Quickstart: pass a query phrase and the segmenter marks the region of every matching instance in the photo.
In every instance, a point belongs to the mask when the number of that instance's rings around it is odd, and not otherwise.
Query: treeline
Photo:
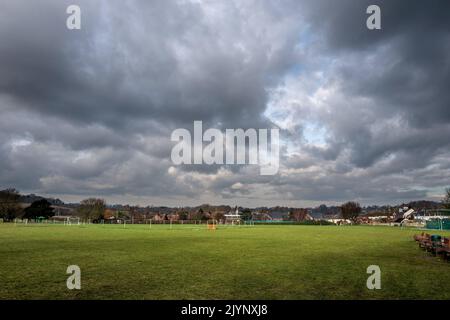
[[[35,219],[41,217],[47,219],[54,215],[54,208],[52,207],[50,202],[45,199],[36,200],[29,206],[23,209],[20,204],[20,200],[21,196],[18,190],[12,188],[7,189],[0,191],[0,219],[3,219],[5,221],[12,221],[17,218],[28,219]]]
[[[26,207],[22,207],[21,202],[22,197],[17,189],[9,188],[10,189],[0,190],[0,218],[4,221],[13,221],[17,218],[24,219],[49,219],[55,215],[55,208],[53,207],[51,202],[44,198],[39,197],[28,206]],[[90,219],[95,222],[95,221],[104,219],[106,206],[106,202],[102,199],[90,198],[85,200],[81,201],[80,206],[77,208],[76,215],[84,219]]]
[[[172,213],[142,213],[138,207],[129,207],[129,211],[114,210],[108,209],[105,200],[96,198],[89,198],[80,202],[74,214],[80,218],[94,222],[110,218],[142,218],[147,219],[149,215],[164,220],[174,219],[175,220],[206,220],[211,219],[222,220],[227,212],[228,206],[219,207],[209,206],[204,208],[200,207],[193,210],[179,209],[173,209]],[[51,202],[44,198],[40,197],[28,207],[21,207],[21,201],[22,197],[17,189],[9,188],[10,189],[0,190],[0,218],[4,221],[12,221],[17,218],[28,219],[33,219],[40,218],[47,219],[55,215],[55,210]],[[350,220],[356,223],[362,211],[362,206],[357,202],[351,201],[343,204],[339,208],[341,218]],[[316,220],[308,214],[308,209],[297,208],[291,208],[283,220],[299,222]],[[265,220],[269,217],[270,213],[255,213],[250,209],[239,207],[242,220]],[[441,202],[441,207],[450,209],[450,188],[447,188],[444,197]]]
[[[282,221],[255,221],[254,224],[259,225],[320,225],[324,226],[329,225],[335,225],[335,223],[327,221],[328,220],[307,220],[301,221],[289,220],[286,220]]]

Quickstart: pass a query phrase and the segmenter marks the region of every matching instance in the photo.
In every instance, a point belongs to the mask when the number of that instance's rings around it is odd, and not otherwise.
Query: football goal
[[[80,222],[80,218],[78,217],[67,217],[64,221],[64,225],[78,225],[82,224]]]

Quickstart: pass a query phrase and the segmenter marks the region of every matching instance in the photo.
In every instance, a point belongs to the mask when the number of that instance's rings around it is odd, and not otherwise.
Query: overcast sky
[[[450,1],[367,1],[363,0],[221,1],[191,0],[109,1],[49,1],[5,0],[0,2],[0,188],[15,187],[22,192],[55,196],[69,202],[92,196],[104,197],[108,203],[181,206],[205,203],[250,206],[310,206],[355,200],[365,204],[391,204],[418,199],[439,200],[450,183]],[[194,120],[202,120],[205,128],[279,128],[282,143],[279,173],[273,176],[260,176],[258,166],[174,166],[170,157],[172,146],[170,135],[175,128],[192,129]],[[371,3],[381,6],[382,30],[366,29],[366,9]],[[81,6],[81,30],[68,30],[66,9],[71,3]]]

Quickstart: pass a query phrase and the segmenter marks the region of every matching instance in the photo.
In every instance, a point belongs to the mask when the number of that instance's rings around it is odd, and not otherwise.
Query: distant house
[[[284,220],[288,217],[289,213],[289,210],[285,209],[287,210],[273,210],[269,212],[269,214],[271,218],[271,220],[276,221],[280,221]]]
[[[238,210],[237,205],[234,210],[229,211],[228,213],[224,215],[226,223],[227,222],[232,222],[230,223],[241,221],[241,215],[239,212],[239,208]]]
[[[340,214],[325,214],[322,219],[329,222],[339,225],[353,224],[352,223],[352,221],[348,219],[343,219]]]
[[[161,221],[165,220],[165,215],[158,213],[156,213],[152,218],[153,221]]]
[[[55,216],[70,216],[74,214],[75,214],[75,210],[72,208],[67,207],[63,206],[53,205],[52,206],[54,209]]]
[[[256,212],[252,212],[252,220],[261,221],[265,221],[272,220],[272,218],[269,214],[265,212],[255,211]]]
[[[309,221],[314,220],[310,214],[309,214],[307,209],[292,209],[289,213],[289,220],[298,221]]]
[[[167,215],[168,220],[176,221],[180,220],[180,218],[179,214],[175,213],[174,213]]]
[[[413,215],[415,211],[414,209],[411,209],[407,207],[402,207],[404,208],[399,208],[398,213],[395,214],[394,222],[401,222],[406,219],[413,219],[414,217]]]

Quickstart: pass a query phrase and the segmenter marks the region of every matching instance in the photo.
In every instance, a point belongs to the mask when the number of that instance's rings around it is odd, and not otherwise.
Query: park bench
[[[444,257],[449,258],[450,256],[450,239],[445,237],[444,238],[440,246],[436,247],[434,252],[435,252],[436,255],[441,254],[445,255],[444,256]]]
[[[424,242],[424,246],[426,250],[434,253],[436,250],[436,248],[441,247],[442,237],[439,235],[431,235],[429,239],[430,240],[428,240]]]
[[[427,233],[419,240],[418,239],[419,244],[419,248],[420,247],[424,249],[428,248],[427,247],[431,242],[431,235]]]

